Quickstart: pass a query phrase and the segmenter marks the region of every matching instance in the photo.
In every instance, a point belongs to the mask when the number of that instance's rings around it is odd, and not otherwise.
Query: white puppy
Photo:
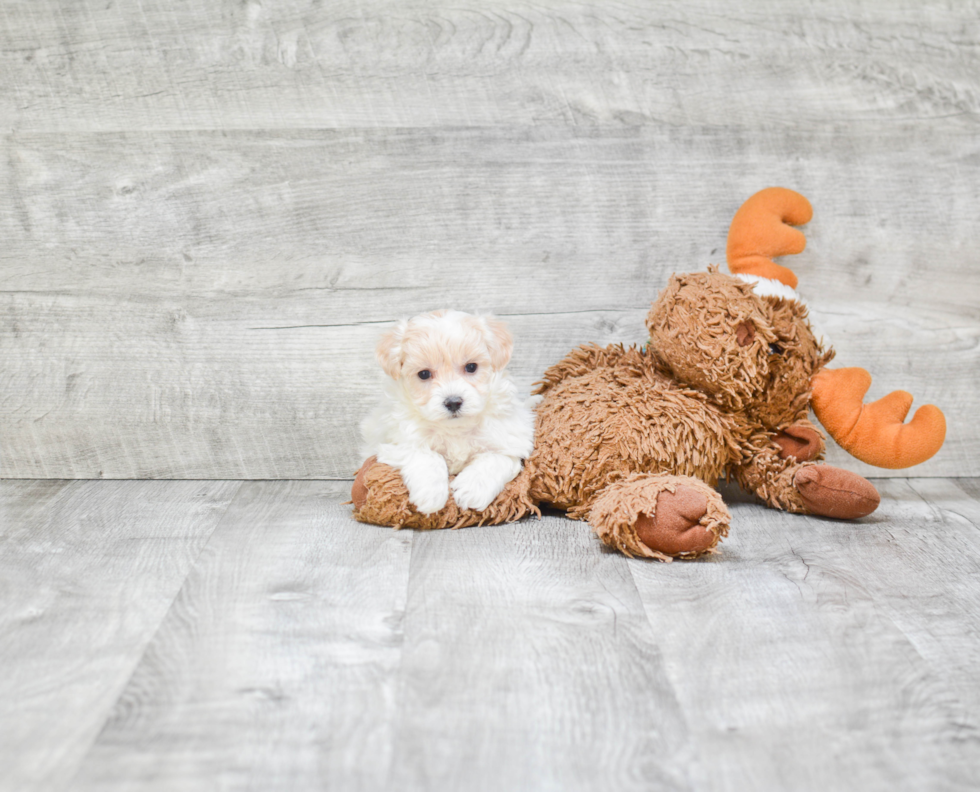
[[[514,341],[503,323],[489,316],[475,316],[458,311],[441,310],[404,320],[383,336],[377,348],[377,359],[391,379],[386,382],[386,402],[361,423],[366,456],[375,455],[379,461],[399,469],[411,501],[422,514],[432,514],[447,504],[450,473],[456,476],[451,485],[455,503],[461,508],[484,510],[521,469],[521,460],[528,457],[533,449],[534,415],[529,404],[519,399],[515,387],[504,370],[511,356]]]

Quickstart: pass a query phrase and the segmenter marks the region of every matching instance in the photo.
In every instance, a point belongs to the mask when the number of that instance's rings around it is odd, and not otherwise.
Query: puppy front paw
[[[427,515],[440,511],[447,503],[449,493],[448,478],[431,477],[423,481],[416,481],[409,485],[409,500],[420,513]]]
[[[503,489],[493,481],[488,481],[475,475],[467,475],[470,469],[464,469],[451,483],[455,504],[462,509],[472,509],[478,511],[484,511]]]

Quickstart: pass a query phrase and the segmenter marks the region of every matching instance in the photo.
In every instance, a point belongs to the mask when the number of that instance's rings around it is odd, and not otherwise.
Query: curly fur
[[[366,504],[355,508],[355,517],[363,521],[420,528],[453,527],[518,519],[545,504],[564,509],[571,519],[589,520],[603,542],[629,555],[666,559],[660,548],[646,546],[636,531],[637,519],[656,515],[660,494],[684,488],[703,495],[707,507],[697,523],[706,529],[704,545],[670,555],[692,558],[710,551],[728,531],[728,512],[714,487],[721,477],[733,478],[772,507],[795,512],[808,511],[814,500],[804,501],[795,485],[795,474],[822,457],[823,438],[807,418],[811,378],[834,356],[815,339],[804,307],[795,300],[755,294],[752,284],[710,269],[706,272],[673,275],[646,317],[650,338],[646,348],[590,345],[579,348],[545,372],[534,391],[539,395],[535,447],[522,472],[484,513],[466,514],[450,503],[444,511],[427,517],[414,512],[393,474],[378,465],[369,468]],[[804,427],[816,441],[811,455],[801,461],[786,453],[774,439],[790,428]]]

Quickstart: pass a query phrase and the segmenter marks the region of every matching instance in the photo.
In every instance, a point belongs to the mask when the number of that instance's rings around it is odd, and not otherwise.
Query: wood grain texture
[[[245,1],[153,0],[125,3],[6,0],[0,13],[0,116],[9,128],[44,131],[219,128],[420,127],[611,124],[726,125],[731,129],[846,124],[872,115],[885,119],[946,119],[972,126],[980,112],[980,91],[976,82],[980,5],[976,2],[802,3],[764,2],[736,5],[717,0],[682,3],[612,1],[607,3],[444,0]]]
[[[240,486],[238,482],[124,482],[0,481],[0,769],[0,791],[63,790],[91,746],[201,550]]]
[[[975,679],[980,650],[980,479],[877,480],[883,495],[880,511],[858,522],[844,522],[776,513],[732,492],[733,532],[711,559],[668,565],[625,558],[604,549],[586,525],[552,516],[511,525],[416,534],[356,524],[350,517],[340,482],[261,482],[235,483],[163,482],[5,482],[0,485],[0,718],[3,792],[134,789],[161,790],[533,790],[654,789],[703,790],[973,790],[980,782],[980,687]]]
[[[524,388],[577,343],[643,342],[642,314],[670,274],[720,261],[729,220],[740,202],[761,187],[781,183],[804,192],[817,208],[808,250],[794,261],[815,316],[837,346],[840,364],[866,366],[876,378],[872,398],[901,387],[946,409],[951,428],[947,446],[916,475],[979,475],[976,375],[980,334],[980,271],[977,266],[980,165],[980,2],[756,3],[741,9],[717,0],[684,3],[476,2],[149,0],[134,3],[9,0],[0,14],[0,477],[344,478],[359,464],[356,424],[375,390],[371,347],[379,328],[399,317],[446,305],[509,316],[519,339],[514,372]],[[829,460],[866,474],[879,473],[833,449]]]
[[[651,633],[624,557],[607,551],[584,525],[553,516],[512,525],[421,534],[414,543],[403,656],[399,674],[399,714],[389,788],[410,790],[453,789],[484,790],[517,789],[577,790],[598,789],[690,789],[689,764],[696,751],[662,664],[657,635]]]
[[[186,582],[72,784],[72,789],[231,790],[383,789],[390,759],[397,700],[395,677],[401,659],[412,534],[354,523],[333,482],[247,482]]]
[[[977,616],[980,592],[976,584],[980,547],[978,503],[947,479],[878,480],[883,502],[876,514],[854,523],[780,514],[748,502],[734,504],[732,534],[719,556],[704,564],[630,565],[635,579],[699,753],[692,765],[693,786],[704,789],[909,789],[973,789],[980,781],[980,754],[977,750]]]
[[[9,178],[0,189],[12,211],[0,214],[5,245],[0,254],[0,477],[348,478],[359,462],[356,425],[376,388],[373,342],[387,321],[440,306],[493,311],[510,319],[518,341],[513,371],[524,388],[577,343],[644,342],[643,315],[670,273],[720,261],[729,220],[742,199],[768,183],[792,184],[817,206],[806,252],[793,259],[814,316],[838,349],[838,364],[866,366],[876,378],[872,398],[898,387],[945,408],[953,430],[941,454],[915,471],[924,475],[979,475],[976,376],[980,332],[980,269],[974,266],[980,147],[976,134],[938,120],[934,123],[868,123],[757,135],[720,127],[470,129],[10,134],[3,139]],[[867,474],[877,472],[835,451],[830,460]]]
[[[685,789],[686,728],[664,674],[624,558],[604,551],[585,526],[556,518],[503,527],[417,535],[353,523],[346,507],[333,506],[320,496],[323,483],[249,483],[209,545],[72,785],[74,789],[467,789],[592,789],[600,778],[620,789]]]

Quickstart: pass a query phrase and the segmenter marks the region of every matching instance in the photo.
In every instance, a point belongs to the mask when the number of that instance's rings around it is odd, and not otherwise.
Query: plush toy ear
[[[402,365],[402,342],[407,326],[407,321],[402,320],[392,329],[383,335],[376,348],[376,357],[382,368],[390,377],[397,379],[400,373]]]
[[[493,368],[499,370],[506,366],[511,357],[513,349],[513,338],[505,323],[500,321],[489,315],[481,316],[481,322],[484,328],[484,333]]]

